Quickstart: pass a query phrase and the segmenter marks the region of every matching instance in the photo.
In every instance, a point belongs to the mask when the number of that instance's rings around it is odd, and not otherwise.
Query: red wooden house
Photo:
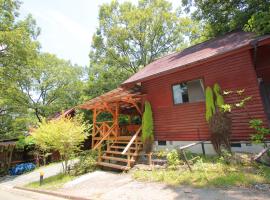
[[[154,133],[157,146],[164,146],[169,147],[201,140],[209,141],[209,132],[205,117],[205,104],[204,89],[208,86],[213,86],[214,83],[218,83],[223,90],[232,90],[245,89],[245,95],[252,96],[252,100],[245,106],[245,112],[240,109],[232,114],[233,122],[232,140],[238,143],[236,148],[245,151],[257,150],[250,143],[250,135],[253,131],[249,128],[248,121],[252,118],[258,118],[263,120],[267,126],[270,119],[270,35],[257,37],[251,33],[236,31],[227,34],[193,46],[182,51],[168,55],[156,60],[148,65],[132,76],[121,85],[122,90],[129,91],[129,94],[135,94],[131,89],[140,88],[140,91],[136,90],[136,103],[130,105],[127,100],[125,104],[120,105],[120,111],[126,112],[130,109],[136,110],[136,106],[141,107],[145,98],[149,101],[152,107],[154,120]],[[80,107],[88,109],[93,109],[98,101],[100,106],[108,94],[104,94],[102,99],[91,100]],[[118,93],[121,97],[116,101],[121,102],[125,96]],[[234,99],[227,98],[226,101],[230,102]],[[102,106],[101,110],[106,110],[106,106]],[[105,100],[110,104],[114,101]],[[206,150],[211,151],[210,146]],[[192,149],[196,151],[200,149]]]

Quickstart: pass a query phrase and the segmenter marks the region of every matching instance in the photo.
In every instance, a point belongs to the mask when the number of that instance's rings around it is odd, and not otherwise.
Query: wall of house
[[[258,77],[262,78],[264,81],[264,82],[269,84],[270,82],[270,56],[269,58],[270,52],[270,45],[264,45],[266,46],[262,46],[257,49],[256,64],[256,70]]]
[[[229,90],[246,89],[245,94],[248,96],[252,96],[252,100],[248,104],[245,109],[240,109],[233,112],[232,117],[233,121],[232,140],[249,140],[252,131],[248,126],[248,121],[252,118],[260,118],[266,121],[266,118],[258,88],[258,84],[256,75],[252,61],[252,54],[249,50],[245,50],[226,57],[221,58],[218,60],[198,65],[198,66],[184,70],[143,82],[142,83],[143,92],[148,93],[147,97],[152,106],[154,119],[155,140],[178,141],[186,141],[209,140],[209,133],[207,124],[205,120],[205,102],[188,103],[179,105],[173,105],[172,89],[172,85],[176,83],[202,78],[204,81],[204,86],[213,86],[214,83],[219,83],[223,90]],[[228,103],[235,101],[235,97],[225,98]]]

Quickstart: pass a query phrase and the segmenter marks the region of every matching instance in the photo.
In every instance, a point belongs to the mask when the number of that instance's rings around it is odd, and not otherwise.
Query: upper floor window
[[[172,86],[174,104],[180,104],[184,103],[193,102],[204,101],[205,97],[204,96],[204,88],[203,83],[201,79],[197,79],[199,80],[194,80],[180,83]]]

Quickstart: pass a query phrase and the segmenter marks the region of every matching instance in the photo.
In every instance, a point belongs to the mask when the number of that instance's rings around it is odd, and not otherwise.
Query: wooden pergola
[[[119,124],[119,118],[120,114],[129,116],[129,120],[133,116],[141,116],[143,111],[144,97],[140,90],[138,86],[131,89],[118,88],[90,100],[81,105],[78,106],[79,108],[93,111],[93,118],[92,141],[92,148],[95,149],[105,140],[129,139],[140,127],[140,125],[135,126],[130,124],[130,126],[126,127],[129,133],[124,133]],[[98,121],[98,116],[102,113],[110,113],[113,119],[109,121]]]

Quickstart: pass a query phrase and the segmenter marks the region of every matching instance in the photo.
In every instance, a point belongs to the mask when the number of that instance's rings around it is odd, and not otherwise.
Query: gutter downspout
[[[256,71],[257,65],[257,58],[258,44],[258,40],[256,40],[250,43],[253,47],[254,49],[253,58],[253,62],[254,68]]]

